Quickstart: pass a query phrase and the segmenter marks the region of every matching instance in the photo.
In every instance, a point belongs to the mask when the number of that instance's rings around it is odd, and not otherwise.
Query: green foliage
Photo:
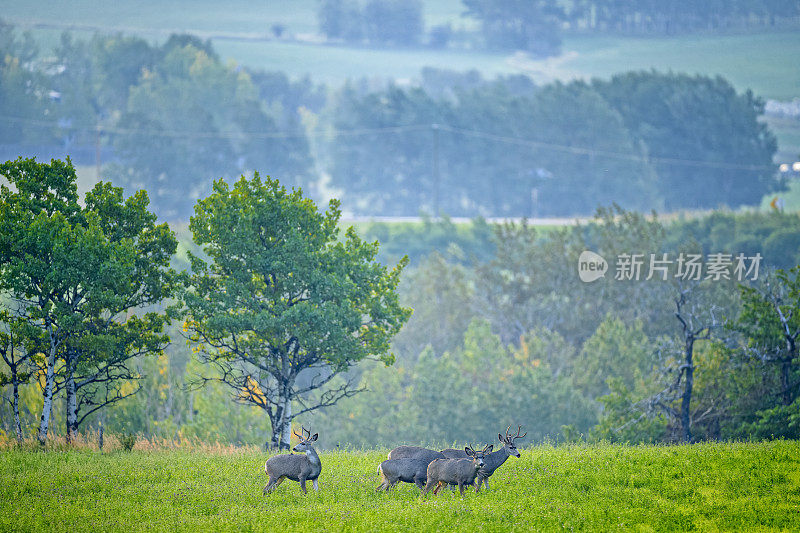
[[[441,212],[453,215],[519,216],[568,215],[590,212],[598,205],[615,201],[627,208],[647,209],[657,205],[655,178],[637,143],[618,114],[595,90],[583,83],[553,84],[538,90],[518,94],[512,79],[457,92],[454,98],[437,99],[419,88],[405,90],[394,86],[382,91],[361,95],[353,85],[347,85],[336,98],[334,126],[342,130],[366,130],[361,135],[339,138],[332,147],[332,182],[343,189],[350,205],[358,212],[402,215]]]
[[[0,117],[0,144],[46,142],[52,139],[51,129],[37,122],[50,111],[51,106],[46,96],[48,90],[46,76],[30,67],[38,54],[38,48],[29,31],[18,37],[13,26],[0,19]]]
[[[320,492],[303,495],[297,483],[286,481],[267,498],[260,493],[267,480],[263,468],[265,454],[252,450],[215,453],[176,451],[117,453],[70,451],[62,453],[40,453],[12,450],[0,454],[0,475],[11,482],[0,485],[0,506],[6,509],[21,505],[37,512],[4,512],[0,516],[2,530],[73,530],[148,531],[155,529],[237,531],[263,528],[285,531],[331,528],[352,531],[409,531],[501,529],[505,531],[576,529],[603,531],[647,529],[671,531],[695,529],[783,531],[796,528],[798,444],[789,440],[766,443],[702,444],[689,447],[584,445],[555,447],[545,446],[521,449],[521,459],[511,458],[492,476],[492,490],[458,496],[447,492],[421,499],[415,486],[402,484],[388,494],[374,492],[378,479],[375,468],[386,456],[386,450],[321,452]]]
[[[57,380],[66,381],[71,399],[68,416],[71,431],[75,430],[87,414],[125,397],[121,389],[125,381],[137,378],[126,365],[132,357],[160,351],[168,341],[161,329],[174,316],[172,307],[160,312],[145,308],[173,296],[179,276],[167,267],[178,243],[166,224],[157,225],[155,215],[148,211],[148,196],[143,190],[124,200],[122,189],[101,182],[85,195],[82,206],[78,202],[75,171],[69,160],[41,164],[32,159],[21,159],[0,164],[0,172],[14,188],[3,185],[0,191],[0,211],[3,215],[0,225],[0,289],[9,297],[8,309],[30,325],[22,340],[45,355],[44,410],[40,439],[46,436],[50,405]],[[55,376],[57,361],[63,361],[65,367]],[[82,408],[87,412],[79,417]]]
[[[380,394],[364,394],[344,401],[334,409],[327,410],[325,416],[315,418],[314,424],[334,442],[351,442],[369,446],[426,443],[439,446],[492,443],[497,432],[509,425],[523,425],[528,432],[528,438],[539,441],[560,436],[562,424],[569,423],[585,433],[594,421],[594,414],[585,398],[574,393],[567,368],[574,358],[571,348],[558,334],[541,329],[526,335],[519,348],[505,347],[486,322],[475,318],[465,331],[462,343],[451,351],[440,354],[427,347],[415,359],[405,358],[394,368],[375,368],[363,375],[361,386]]]
[[[794,439],[800,438],[800,400],[795,400],[791,405],[779,405],[755,413],[755,420],[742,426],[739,431],[743,434],[755,439],[773,439],[777,438]]]
[[[633,136],[645,143],[649,157],[654,158],[660,193],[668,211],[683,208],[712,208],[721,206],[757,205],[765,193],[775,190],[779,185],[771,162],[777,147],[774,136],[757,118],[763,113],[764,102],[749,91],[740,94],[722,77],[690,76],[683,74],[661,74],[654,72],[631,72],[614,76],[608,81],[595,80],[592,85],[622,117]],[[686,159],[701,163],[685,163]]]
[[[422,17],[422,3],[418,0],[369,0],[362,2],[355,0],[323,0],[318,9],[317,18],[320,31],[330,39],[348,41],[358,43],[365,40],[373,45],[413,45],[419,43],[424,29]]]
[[[416,268],[409,271],[401,283],[400,292],[403,296],[403,303],[415,310],[414,314],[396,338],[393,345],[396,351],[404,357],[415,358],[419,355],[420,347],[430,345],[434,352],[439,354],[456,349],[463,342],[464,334],[472,319],[478,312],[473,306],[474,298],[474,283],[473,274],[469,269],[457,264],[448,263],[442,256],[434,252]]]
[[[797,265],[797,248],[793,246],[793,237],[800,232],[800,216],[794,213],[782,213],[772,212],[762,213],[754,212],[734,213],[726,211],[715,211],[706,216],[679,219],[666,226],[667,247],[673,248],[687,242],[696,242],[703,254],[722,252],[735,254],[742,253],[752,257],[759,252],[762,256],[764,265],[788,269]]]
[[[127,452],[131,452],[136,442],[137,438],[135,434],[131,433],[126,433],[128,434],[123,434],[119,437],[123,450]]]
[[[642,323],[636,320],[630,328],[621,320],[609,315],[598,327],[594,334],[584,343],[576,363],[575,384],[588,398],[597,398],[612,392],[605,380],[612,377],[620,382],[624,387],[631,389],[646,376],[650,375],[656,365],[653,346],[650,340],[644,333]]]
[[[493,48],[528,51],[535,56],[545,57],[559,54],[561,48],[560,25],[565,15],[563,9],[558,3],[551,0],[524,1],[512,0],[494,1],[490,0],[462,0],[468,15],[481,21],[482,32],[487,46]]]
[[[251,79],[232,65],[226,66],[203,50],[188,44],[181,48],[176,45],[166,51],[154,71],[145,70],[136,84],[131,84],[130,94],[119,126],[132,133],[116,137],[115,147],[123,158],[123,165],[115,167],[115,177],[125,183],[150,187],[161,215],[173,218],[185,217],[194,202],[207,192],[211,178],[231,175],[246,170],[267,166],[287,183],[299,184],[306,178],[309,171],[307,142],[294,124],[295,135],[287,137],[274,136],[277,126],[273,117],[263,108]],[[176,186],[185,190],[188,194],[174,195]],[[172,184],[166,188],[155,183],[167,181]]]
[[[333,199],[324,215],[298,188],[288,191],[274,179],[261,180],[257,173],[251,180],[243,177],[231,187],[221,180],[215,182],[213,194],[197,203],[190,225],[196,243],[202,246],[209,262],[190,254],[193,274],[184,296],[187,309],[186,326],[203,359],[224,373],[220,379],[235,390],[240,401],[249,402],[265,410],[271,421],[275,446],[292,418],[290,403],[295,400],[302,402],[301,414],[331,404],[354,393],[346,387],[321,390],[337,373],[370,356],[389,364],[394,361],[389,342],[412,313],[399,305],[396,291],[406,259],[390,270],[374,260],[379,244],[363,242],[351,227],[343,240],[338,240],[339,203]],[[310,372],[304,382],[300,372]],[[320,394],[319,399],[310,399],[309,394]]]
[[[667,437],[668,417],[662,413],[650,413],[645,411],[640,404],[643,398],[656,391],[656,387],[652,384],[636,383],[632,390],[627,387],[622,378],[610,377],[606,381],[610,391],[607,395],[600,397],[599,401],[603,404],[603,412],[597,424],[592,430],[591,435],[593,439],[625,443],[652,443],[663,442]]]

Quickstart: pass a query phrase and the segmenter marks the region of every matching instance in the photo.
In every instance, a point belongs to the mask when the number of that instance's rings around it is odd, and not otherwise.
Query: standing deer
[[[476,478],[476,483],[479,488],[482,482],[486,489],[489,490],[488,479],[510,456],[520,458],[520,453],[515,445],[514,440],[524,438],[528,433],[520,435],[521,429],[519,425],[516,435],[509,435],[511,425],[506,430],[505,436],[498,434],[498,440],[504,444],[502,448],[492,453],[487,454],[484,458],[484,465],[480,470]],[[454,458],[465,459],[467,456],[464,451],[456,449],[447,449],[440,452],[448,458]]]
[[[378,468],[378,472],[381,476],[382,483],[376,489],[376,491],[384,490],[388,492],[388,490],[400,481],[408,483],[415,483],[423,491],[427,478],[426,472],[429,462],[424,460],[411,458],[400,458],[398,459],[388,459],[382,462]]]
[[[484,457],[492,451],[493,445],[488,445],[482,450],[477,452],[471,447],[467,446],[464,450],[469,459],[436,459],[428,465],[426,474],[427,482],[423,493],[424,497],[435,484],[434,494],[436,495],[443,485],[451,484],[458,485],[461,495],[464,495],[464,487],[473,485],[480,469],[484,466]],[[476,492],[480,491],[480,483],[476,487]]]
[[[404,445],[395,448],[389,452],[388,459],[415,459],[422,460],[428,463],[436,459],[442,459],[447,457],[440,452],[426,448],[415,446],[410,446]]]
[[[321,472],[321,460],[311,444],[318,439],[318,432],[311,436],[310,431],[301,427],[302,436],[293,431],[293,433],[300,441],[292,450],[303,455],[283,454],[272,457],[265,462],[265,471],[269,477],[268,483],[264,488],[263,492],[267,494],[271,492],[286,478],[299,482],[304,493],[307,493],[306,480],[312,480],[314,491],[319,491],[318,478]]]

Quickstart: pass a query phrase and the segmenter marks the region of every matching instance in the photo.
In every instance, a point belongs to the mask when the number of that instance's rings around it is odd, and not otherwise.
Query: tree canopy
[[[211,364],[220,373],[209,376],[231,386],[238,401],[253,403],[267,412],[272,428],[271,446],[288,447],[292,419],[304,413],[332,404],[358,391],[336,377],[352,365],[370,356],[391,365],[390,341],[411,314],[399,304],[396,290],[406,259],[390,270],[375,261],[379,244],[363,242],[352,228],[338,241],[339,203],[333,200],[324,214],[297,189],[289,191],[275,180],[255,175],[251,180],[243,177],[231,186],[222,180],[215,181],[212,195],[198,202],[190,226],[197,244],[202,246],[208,261],[192,255],[193,274],[184,297],[187,309],[186,328],[202,360]]]

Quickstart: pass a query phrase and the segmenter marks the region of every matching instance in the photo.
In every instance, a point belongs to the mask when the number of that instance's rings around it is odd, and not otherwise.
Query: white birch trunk
[[[281,444],[287,448],[290,448],[291,434],[291,399],[287,399],[285,403],[283,420],[282,436],[282,440]]]
[[[56,347],[55,343],[51,342],[50,354],[47,362],[48,364],[46,373],[45,384],[43,395],[43,404],[38,435],[39,444],[45,445],[47,439],[52,406],[54,382],[54,373],[56,358]]]

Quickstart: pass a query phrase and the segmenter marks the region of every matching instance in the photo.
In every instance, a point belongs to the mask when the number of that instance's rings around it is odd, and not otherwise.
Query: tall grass
[[[137,448],[131,453],[113,451],[100,453],[89,448],[43,453],[11,448],[0,454],[0,531],[66,530],[141,531],[147,530],[260,531],[422,531],[434,530],[517,531],[569,529],[591,531],[683,531],[687,530],[772,531],[800,529],[800,443],[778,441],[762,443],[712,443],[689,446],[630,446],[604,445],[538,446],[523,450],[521,459],[510,458],[490,480],[491,491],[460,495],[447,491],[422,498],[415,486],[403,484],[390,493],[377,493],[376,467],[386,456],[386,450],[323,452],[319,493],[303,494],[296,482],[286,481],[269,496],[261,494],[267,479],[262,468],[267,455],[255,449],[221,450],[194,448],[165,449]]]

